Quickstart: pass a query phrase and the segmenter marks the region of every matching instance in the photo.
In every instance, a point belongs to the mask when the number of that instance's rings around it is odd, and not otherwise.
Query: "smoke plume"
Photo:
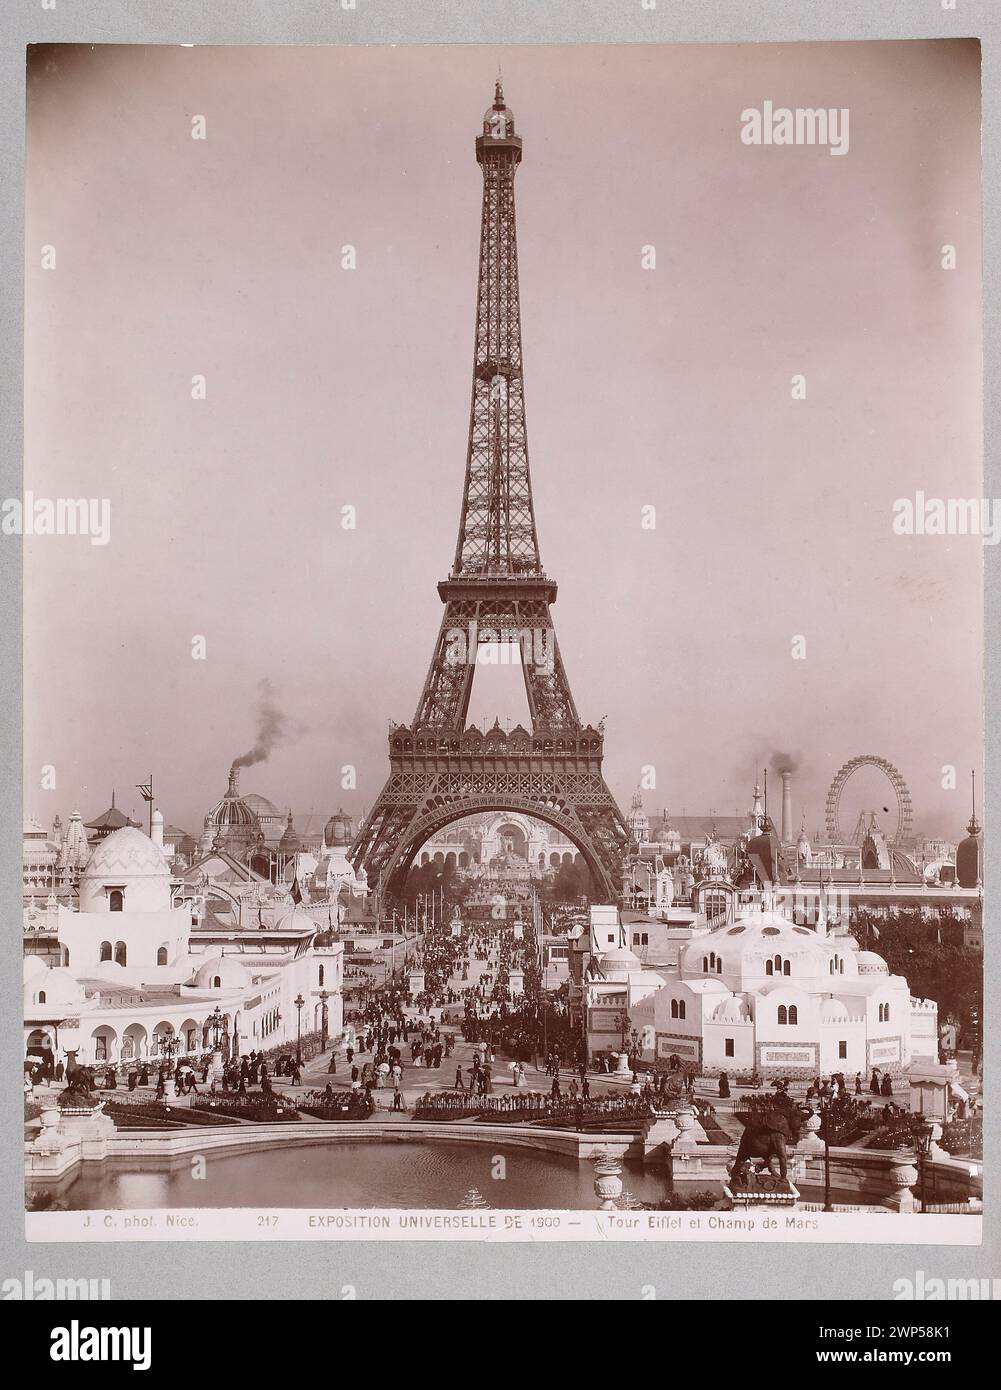
[[[784,772],[794,772],[798,769],[800,761],[799,756],[788,752],[777,751],[772,753],[769,764],[780,775]]]
[[[266,760],[288,733],[288,719],[277,703],[278,693],[269,678],[264,678],[259,682],[258,725],[255,743],[251,749],[234,760],[232,767],[237,768],[251,766]]]

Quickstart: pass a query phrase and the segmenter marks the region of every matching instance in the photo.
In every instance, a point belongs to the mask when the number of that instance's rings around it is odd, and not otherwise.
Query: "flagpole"
[[[148,833],[150,838],[152,838],[152,818],[154,807],[153,774],[149,774],[148,784],[136,784],[136,789],[138,789],[149,807],[148,818]],[[114,793],[113,791],[112,804],[112,808],[114,808]]]

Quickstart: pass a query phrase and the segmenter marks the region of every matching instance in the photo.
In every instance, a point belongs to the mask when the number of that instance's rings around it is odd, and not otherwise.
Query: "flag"
[[[879,929],[874,925],[871,928],[874,937],[878,940],[880,935]]]
[[[137,784],[137,788],[140,792],[145,802],[149,803],[153,801],[152,778],[151,776],[149,782],[145,784]]]

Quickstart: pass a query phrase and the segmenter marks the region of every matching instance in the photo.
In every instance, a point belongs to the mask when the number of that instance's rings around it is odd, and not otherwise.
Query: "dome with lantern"
[[[515,140],[515,124],[514,113],[505,103],[501,79],[498,75],[495,85],[495,95],[493,104],[483,115],[483,136],[488,139],[497,140]]]
[[[324,830],[324,845],[329,848],[346,848],[350,845],[353,838],[353,825],[350,817],[341,807],[337,812],[329,818]]]
[[[287,823],[278,845],[279,853],[286,856],[290,856],[299,852],[302,847],[302,842],[295,828],[294,821],[291,809],[288,810]]]
[[[956,877],[961,888],[976,889],[983,884],[983,853],[981,827],[974,812],[967,827],[968,835],[958,845],[956,853]]]
[[[214,833],[213,848],[224,850],[237,858],[243,858],[263,837],[261,826],[254,809],[241,797],[239,789],[239,767],[234,763],[230,770],[227,790],[224,796],[211,810],[205,818],[205,831]]]
[[[687,979],[708,974],[730,978],[735,988],[756,987],[776,970],[775,960],[779,959],[778,976],[803,980],[824,978],[831,974],[831,961],[838,958],[838,974],[857,974],[854,950],[807,927],[796,925],[788,918],[763,906],[745,910],[731,923],[693,939],[682,952],[682,976]],[[845,971],[839,970],[842,957],[845,962]]]
[[[135,911],[144,912],[159,912],[171,907],[171,876],[163,852],[146,834],[131,825],[110,833],[96,845],[80,881],[79,904],[81,912]]]

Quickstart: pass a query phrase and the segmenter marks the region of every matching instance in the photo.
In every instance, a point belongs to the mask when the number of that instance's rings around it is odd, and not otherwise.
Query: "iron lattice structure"
[[[499,83],[475,145],[483,186],[474,365],[466,472],[456,552],[450,576],[437,586],[445,609],[434,653],[412,725],[395,726],[389,734],[390,776],[350,850],[350,860],[384,896],[398,892],[418,848],[449,823],[484,810],[520,811],[552,824],[577,845],[589,867],[596,891],[610,901],[618,899],[629,832],[602,775],[603,731],[580,722],[563,665],[550,612],[558,590],[541,565],[530,478],[524,395],[514,185],[523,147]],[[485,643],[518,643],[532,727],[481,731],[466,725],[478,650]]]

